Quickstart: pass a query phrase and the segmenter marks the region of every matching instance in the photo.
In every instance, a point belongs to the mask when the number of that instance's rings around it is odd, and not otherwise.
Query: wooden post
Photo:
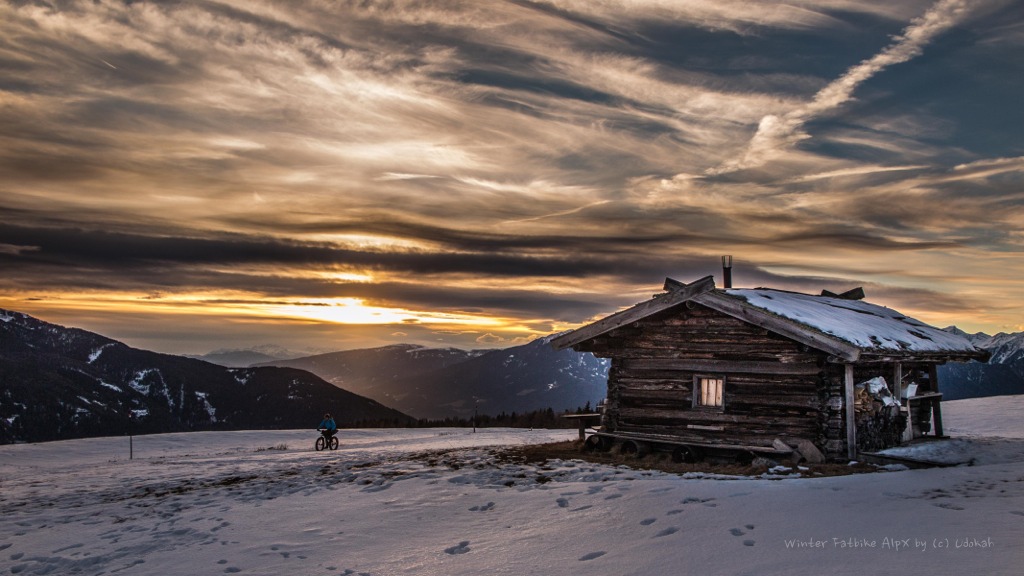
[[[857,453],[855,400],[854,375],[852,364],[845,364],[845,371],[844,381],[845,393],[845,409],[847,434],[848,454],[848,458],[852,460],[856,459]]]
[[[932,391],[940,395],[932,399],[933,429],[936,437],[940,437],[944,435],[941,411],[941,403],[942,399],[941,392],[939,385],[938,373],[936,364],[929,365],[929,378],[931,382]]]
[[[902,363],[896,361],[894,371],[894,391],[901,413],[906,413],[906,424],[901,436],[901,442],[908,442],[913,439],[912,418],[909,407],[909,399],[904,403],[902,399],[903,386]]]
[[[133,430],[134,412],[129,408],[128,417],[128,432],[129,436],[130,460],[134,459],[133,458]]]
[[[931,399],[932,417],[934,433],[935,437],[943,437],[944,435],[941,410],[941,404],[942,400],[941,394]]]
[[[902,363],[896,362],[894,366],[893,383],[893,393],[898,403],[901,407],[903,405],[902,398]]]

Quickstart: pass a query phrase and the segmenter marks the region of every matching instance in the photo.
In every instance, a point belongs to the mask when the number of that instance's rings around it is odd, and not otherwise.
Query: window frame
[[[727,380],[725,375],[705,374],[696,374],[693,376],[692,399],[692,407],[697,410],[720,411],[724,411],[725,405],[725,389]],[[721,404],[705,404],[701,401],[704,395],[704,380],[714,380],[720,382],[719,389],[720,387]]]

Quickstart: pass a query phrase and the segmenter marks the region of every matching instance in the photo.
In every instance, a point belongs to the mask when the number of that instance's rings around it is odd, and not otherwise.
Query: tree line
[[[384,421],[378,420],[367,420],[355,422],[343,427],[356,428],[380,428],[413,427],[426,428],[441,427],[470,428],[474,427],[483,428],[501,427],[518,428],[570,429],[578,427],[577,421],[561,417],[566,414],[580,414],[593,412],[589,400],[585,406],[556,413],[552,407],[525,412],[502,412],[496,415],[483,414],[465,417],[448,417],[441,419],[423,419],[411,420],[393,419]]]

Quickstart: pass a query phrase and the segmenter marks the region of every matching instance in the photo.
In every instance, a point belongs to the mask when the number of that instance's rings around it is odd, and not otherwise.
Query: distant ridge
[[[470,417],[476,411],[481,414],[498,415],[552,408],[557,411],[595,405],[605,394],[609,361],[571,350],[555,351],[550,347],[550,335],[524,345],[502,349],[468,351],[452,348],[437,349],[407,344],[339,352],[264,364],[300,368],[314,373],[330,382],[420,418],[437,419]]]
[[[219,349],[200,355],[189,354],[185,356],[202,360],[227,367],[248,367],[252,365],[307,356],[309,352],[299,352],[288,350],[279,346],[271,345],[261,345],[245,349]]]

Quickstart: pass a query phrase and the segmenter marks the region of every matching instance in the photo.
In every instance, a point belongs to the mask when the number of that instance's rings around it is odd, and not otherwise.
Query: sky
[[[734,256],[733,285],[813,292],[864,287],[868,299],[936,325],[990,333],[1024,331],[1024,106],[1024,5],[1019,0],[787,1],[690,0],[298,1],[0,1],[0,306],[160,352],[187,353],[270,344],[314,352],[406,343],[467,348],[506,347],[583,324],[660,293],[665,276],[686,282],[714,273],[721,288],[721,255]]]

